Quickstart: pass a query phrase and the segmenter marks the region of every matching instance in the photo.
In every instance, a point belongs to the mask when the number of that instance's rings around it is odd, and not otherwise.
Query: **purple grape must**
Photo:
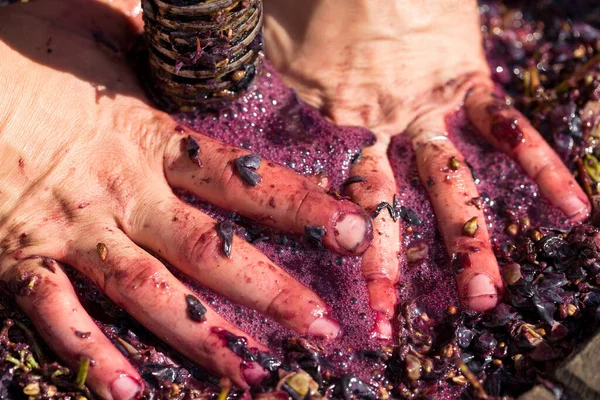
[[[409,263],[403,264],[405,279],[397,286],[400,303],[393,321],[394,339],[386,344],[369,337],[373,323],[357,257],[340,257],[318,246],[324,227],[307,226],[305,238],[287,236],[206,203],[179,190],[178,196],[217,219],[223,254],[230,255],[234,231],[324,298],[340,321],[345,335],[329,343],[307,341],[251,310],[240,307],[172,271],[193,293],[181,303],[193,320],[200,320],[209,305],[237,326],[267,344],[276,354],[267,354],[248,347],[246,339],[221,330],[218,337],[245,362],[257,362],[271,374],[250,396],[257,399],[398,399],[513,398],[542,382],[558,398],[577,398],[553,379],[554,368],[597,330],[600,320],[600,103],[600,14],[594,0],[559,0],[522,3],[489,0],[480,5],[486,51],[496,82],[560,155],[594,201],[595,215],[591,222],[572,227],[559,212],[540,198],[536,186],[504,155],[477,141],[461,112],[449,118],[450,134],[460,151],[470,158],[463,163],[470,169],[482,197],[469,200],[475,208],[485,210],[486,220],[476,221],[489,227],[507,291],[502,303],[488,313],[470,313],[459,310],[452,270],[465,267],[460,253],[451,261],[441,244],[431,208],[408,153],[411,145],[399,138],[392,143],[390,158],[400,189],[398,196],[378,210],[407,222],[401,234]],[[362,147],[373,142],[373,136],[364,129],[334,126],[301,101],[281,83],[275,71],[265,63],[263,76],[259,76],[250,92],[216,114],[174,114],[181,124],[308,175],[327,175],[333,193],[342,193],[344,185],[370,184],[360,178],[348,179],[348,167],[360,157]],[[101,291],[74,270],[64,266],[81,301],[107,337],[140,370],[145,382],[144,399],[249,398],[245,393],[201,369],[173,351],[102,295]],[[35,289],[35,278],[27,275],[13,285],[5,285],[0,293],[0,352],[0,398],[69,399],[94,396],[82,382],[94,360],[82,360],[80,371],[70,370],[40,340],[28,319],[16,307],[13,296]],[[184,47],[186,56],[167,65],[173,73],[195,73],[192,62],[204,62],[203,44],[173,32],[170,39]],[[257,69],[251,62],[228,75],[230,88],[246,88]],[[256,157],[235,163],[242,180],[251,185],[259,179],[242,176],[259,168]],[[519,127],[500,119],[494,128],[512,134],[511,143],[519,140]],[[448,168],[462,168],[463,161],[449,161]],[[193,2],[171,0],[172,5],[186,7]],[[53,260],[42,260],[48,270],[56,268]],[[193,161],[197,154],[194,146],[186,149]],[[226,37],[215,38],[220,46],[228,44]],[[99,257],[111,256],[108,248],[97,253]],[[493,114],[503,107],[501,102],[488,111]],[[73,332],[83,341],[87,332]],[[157,62],[166,63],[155,53]]]

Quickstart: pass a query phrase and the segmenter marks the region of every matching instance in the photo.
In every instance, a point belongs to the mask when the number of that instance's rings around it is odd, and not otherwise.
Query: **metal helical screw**
[[[149,48],[150,88],[154,96],[175,110],[188,111],[219,108],[246,93],[252,84],[260,69],[263,57],[262,20],[262,0],[142,0],[143,14],[145,25],[145,37]]]

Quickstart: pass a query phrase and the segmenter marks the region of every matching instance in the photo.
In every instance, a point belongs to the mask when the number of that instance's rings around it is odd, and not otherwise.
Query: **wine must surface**
[[[434,399],[515,397],[542,381],[558,397],[575,398],[552,379],[555,366],[595,332],[600,316],[600,251],[596,221],[574,227],[539,195],[538,187],[510,159],[481,140],[460,111],[447,119],[448,132],[472,168],[508,292],[501,305],[489,313],[467,314],[458,305],[451,262],[447,257],[426,192],[419,181],[411,146],[401,135],[395,138],[388,153],[398,181],[398,200],[410,216],[402,224],[404,253],[398,290],[401,301],[393,321],[394,339],[387,344],[371,338],[373,324],[359,258],[339,256],[296,237],[282,234],[179,191],[181,199],[207,212],[256,247],[321,296],[332,308],[333,317],[341,322],[345,336],[329,343],[307,340],[253,311],[240,307],[174,273],[191,287],[202,304],[208,304],[231,322],[271,347],[281,362],[279,371],[251,394],[256,399],[348,399],[427,398]],[[500,90],[506,92],[566,162],[592,199],[596,200],[600,178],[597,141],[600,136],[600,15],[593,1],[575,0],[519,3],[488,1],[480,5],[486,52]],[[307,175],[327,176],[333,192],[344,194],[351,164],[359,157],[362,147],[373,142],[373,135],[365,129],[334,126],[297,98],[280,80],[267,62],[248,93],[213,113],[174,113],[181,124]],[[156,79],[172,83],[164,96],[180,105],[193,107],[193,101],[207,99],[217,102],[221,98],[196,87],[221,88],[233,93],[244,92],[260,57],[258,47],[249,46],[246,53],[207,57],[206,43],[232,50],[226,32],[211,37],[210,23],[244,31],[255,45],[262,40],[247,21],[220,20],[209,7],[217,2],[143,0],[148,34],[154,39],[150,62],[155,63]],[[104,332],[141,372],[146,382],[145,399],[226,399],[249,398],[176,354],[103,296],[97,288],[69,268],[78,296]],[[3,296],[0,317],[5,327],[0,333],[0,398],[66,399],[94,395],[75,386],[77,371],[70,371],[38,340],[30,322]],[[231,15],[261,15],[259,2],[232,1]],[[169,21],[194,17],[202,35],[190,34]],[[219,79],[202,74],[233,66],[240,58],[245,60]],[[168,53],[167,43],[181,45],[186,52]],[[203,17],[188,14],[193,7],[203,8]],[[230,340],[231,347],[245,346],[243,340]],[[236,82],[232,75],[244,70],[244,77]]]

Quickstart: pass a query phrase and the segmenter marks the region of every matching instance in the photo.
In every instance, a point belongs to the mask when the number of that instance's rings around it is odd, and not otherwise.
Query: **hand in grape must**
[[[318,226],[322,245],[341,254],[358,255],[366,249],[372,238],[371,219],[360,207],[348,201],[337,201],[318,185],[284,167],[184,128],[150,105],[126,56],[129,47],[142,31],[134,2],[38,0],[29,4],[17,4],[0,8],[0,257],[0,279],[54,351],[76,370],[81,360],[91,360],[86,383],[102,398],[119,400],[140,397],[144,386],[138,372],[104,335],[80,303],[62,265],[70,265],[94,282],[110,299],[158,337],[190,359],[217,374],[228,376],[243,389],[261,381],[275,366],[267,348],[218,315],[165,267],[159,257],[192,279],[239,304],[258,311],[300,334],[332,339],[339,335],[339,327],[323,300],[234,233],[228,221],[218,222],[176,197],[172,188],[183,189],[209,202],[278,229],[302,235]]]
[[[478,311],[494,308],[503,292],[503,285],[490,240],[478,192],[466,161],[448,137],[446,118],[463,106],[469,119],[483,137],[515,159],[529,176],[534,179],[543,195],[574,222],[586,220],[590,211],[589,200],[569,171],[547,143],[529,123],[496,89],[483,51],[481,29],[476,0],[407,1],[320,0],[298,3],[281,0],[266,0],[265,5],[265,43],[267,56],[283,76],[284,82],[296,89],[301,98],[318,109],[336,124],[368,127],[377,137],[376,143],[363,151],[362,157],[352,168],[354,183],[347,188],[354,201],[371,213],[383,203],[392,204],[398,190],[388,156],[391,140],[398,135],[407,135],[412,143],[421,183],[427,191],[456,276],[459,297],[467,308]],[[400,279],[399,260],[401,249],[399,219],[386,212],[380,212],[374,219],[374,241],[363,257],[363,270],[370,296],[370,305],[376,315],[375,334],[385,338],[391,337],[391,319],[397,299],[395,283]]]

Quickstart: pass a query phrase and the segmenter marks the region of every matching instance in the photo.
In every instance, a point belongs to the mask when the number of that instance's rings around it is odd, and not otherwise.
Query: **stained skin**
[[[135,146],[123,146],[123,144],[127,144],[127,142],[120,139],[115,141],[115,143],[110,143],[107,147],[105,142],[99,141],[94,141],[92,135],[87,137],[88,141],[87,145],[96,149],[100,149],[98,158],[95,163],[104,167],[102,173],[98,175],[98,179],[101,184],[100,194],[89,188],[83,188],[80,193],[90,193],[97,196],[97,198],[91,199],[92,196],[82,196],[82,198],[71,199],[69,202],[68,196],[65,196],[61,193],[52,193],[57,199],[57,206],[55,210],[47,216],[43,216],[39,224],[40,228],[44,225],[54,224],[56,230],[56,226],[60,226],[61,232],[64,232],[65,227],[73,229],[72,226],[82,223],[82,217],[77,215],[77,209],[81,210],[86,209],[95,211],[94,217],[98,216],[101,211],[106,212],[106,209],[102,209],[102,204],[106,198],[101,196],[106,193],[105,192],[109,194],[108,198],[112,200],[117,199],[122,202],[115,202],[121,206],[121,215],[128,215],[129,207],[125,207],[128,205],[126,199],[130,197],[133,192],[138,189],[127,185],[127,181],[120,176],[126,171],[120,171],[114,168],[114,165],[110,165],[102,164],[110,160],[109,155],[114,152],[114,154],[124,154],[123,159],[131,158],[132,152],[120,152],[124,147],[128,150],[133,150],[134,147],[139,147],[146,150],[152,147],[154,136],[148,132],[144,132],[148,135],[144,135],[143,140],[135,143]],[[124,271],[117,269],[115,273],[111,276],[110,273],[105,276],[98,275],[98,279],[97,282],[104,283],[103,279],[107,278],[114,279],[118,282],[124,283],[126,287],[132,289],[131,292],[134,296],[139,290],[146,278],[150,278],[154,285],[164,291],[168,291],[167,288],[172,288],[170,279],[165,279],[159,274],[154,274],[152,269],[153,265],[158,266],[158,264],[149,263],[147,256],[142,250],[140,254],[145,257],[136,258],[137,254],[129,255],[132,256],[125,259],[133,263],[130,265],[142,265],[145,269],[144,271],[150,274],[145,276],[143,272],[136,276],[131,276]],[[14,255],[15,260],[21,261],[23,256],[27,256],[27,251],[31,251],[31,247],[26,246],[36,246],[36,253],[44,254],[45,253],[49,254],[51,253],[66,259],[67,246],[58,246],[58,249],[51,251],[43,248],[43,241],[30,234],[28,239],[22,240],[20,239],[23,234],[28,234],[31,230],[23,227],[17,223],[15,227],[11,227],[9,236],[8,234],[7,248],[11,249],[11,245],[14,250],[15,243],[18,244],[14,252],[14,254],[9,252],[9,254]],[[116,127],[120,127],[119,134],[123,131],[127,132],[126,126],[128,121],[130,121],[133,115],[133,119],[140,118],[144,120],[151,120],[159,126],[162,127],[160,118],[156,119],[151,118],[157,116],[153,114],[144,112],[144,104],[136,102],[135,105],[127,109],[130,112],[127,119],[122,119],[116,118],[116,123],[112,124],[103,125],[100,130],[111,130]],[[45,160],[44,156],[49,154],[42,151],[36,154],[36,157],[21,157],[17,160],[14,156],[15,165],[18,165],[20,173],[27,179],[35,180],[36,163],[39,168],[39,159]],[[98,257],[95,248],[98,240],[104,240],[104,233],[108,239],[113,234],[122,232],[118,230],[122,227],[110,225],[106,227],[106,232],[99,233],[95,239],[89,243],[78,253],[76,251],[77,257],[72,257],[74,258],[85,259],[84,255],[90,252],[90,256]],[[106,85],[102,84],[96,84],[93,88],[94,101],[98,103],[107,102],[112,99],[111,96],[118,100],[114,101],[123,101],[121,92],[113,88],[107,89]],[[114,251],[121,251],[119,244],[125,244],[123,251],[128,247],[133,247],[134,245],[127,242],[125,236],[129,235],[132,231],[127,231],[124,236],[116,236],[118,240],[106,240],[109,249],[109,254],[113,254]],[[98,269],[102,270],[107,268],[107,264],[97,264],[100,262],[106,263],[109,259],[110,255],[106,260],[97,259],[91,259],[91,258],[84,263],[80,261],[78,267],[82,270],[91,274],[90,270],[97,267]],[[63,172],[65,175],[70,174],[76,174],[81,169],[81,165],[70,165],[65,170],[69,172]],[[186,315],[182,313],[184,309],[184,302],[181,301],[182,296],[178,296],[180,301],[174,305],[177,310],[182,312],[175,315],[184,317]],[[152,177],[159,181],[163,178],[163,174],[157,172],[162,172],[158,162],[154,164],[157,175]],[[72,236],[75,237],[80,237],[89,234],[89,229],[82,229]],[[86,130],[81,128],[88,128],[85,121],[77,120],[82,123],[78,127],[78,134],[81,134],[81,132]],[[107,115],[118,116],[118,112],[114,110],[119,107],[115,106],[112,110],[108,107]],[[153,187],[154,180],[144,181],[148,184],[141,188],[147,190]],[[84,220],[85,228],[92,227],[94,222],[92,217],[91,220]],[[179,132],[175,127],[169,126],[167,130],[166,126],[164,131],[171,135],[172,131]],[[66,121],[61,121],[60,125],[62,130],[72,125],[72,121],[67,121],[70,123],[61,123]],[[234,378],[236,373],[235,369],[239,367],[239,360],[236,359],[235,362],[230,365],[234,370]],[[56,77],[57,81],[52,83],[54,84],[53,88],[61,87],[61,85],[57,83],[62,82],[63,77],[60,78]],[[224,154],[228,152],[232,153],[236,150],[231,151],[231,149],[221,149],[219,153]],[[366,109],[361,112],[361,115],[365,118],[369,116],[368,110]],[[72,83],[74,87],[67,85],[67,87],[71,87],[74,89],[79,89],[84,88],[84,86],[78,86],[74,83]],[[43,185],[48,181],[42,181],[41,187],[43,191],[47,187],[51,187],[51,185]],[[201,359],[204,355],[200,353],[193,353],[196,358]],[[40,209],[32,206],[29,210],[29,215],[34,215],[33,209]],[[56,52],[60,52],[60,46],[53,48],[52,55]],[[82,151],[85,147],[78,148],[77,146],[73,146],[75,151]],[[38,325],[42,326],[44,320],[38,317]],[[152,158],[158,156],[157,158],[161,158],[162,154],[157,154],[147,157]],[[261,205],[261,200],[266,203],[266,199],[259,199],[256,204]],[[126,84],[126,91],[136,86],[132,84],[129,88]],[[86,93],[89,88],[85,85],[85,90],[81,90],[82,93]],[[48,10],[48,15],[52,16],[54,11]],[[112,384],[107,388],[110,390],[114,389],[114,385]],[[210,180],[215,177],[208,176],[203,178]],[[227,358],[227,353],[224,349],[222,354]],[[124,221],[129,222],[126,218],[121,218],[120,222]],[[108,267],[115,267],[115,264],[110,264],[110,260],[109,262]],[[216,355],[213,354],[208,354],[207,359]],[[390,196],[385,196],[385,201],[389,201]],[[142,229],[147,229],[146,224],[142,224]],[[89,70],[93,71],[95,68],[85,68],[86,71]],[[138,318],[144,320],[144,315],[138,316]],[[135,378],[131,380],[134,382],[134,389],[136,388],[135,384],[136,380]],[[130,225],[124,224],[123,227],[130,228]],[[52,312],[48,311],[45,315],[52,315]],[[115,71],[108,69],[108,73],[112,73]],[[194,335],[193,339],[202,339]],[[18,134],[22,135],[23,131],[19,130]],[[113,292],[113,296],[116,297],[118,293]],[[365,160],[369,157],[367,153],[364,158]],[[296,227],[297,231],[304,227]],[[185,153],[176,153],[179,155],[185,155]],[[56,154],[50,154],[52,159]],[[107,374],[108,377],[113,377],[114,375]],[[43,87],[43,85],[36,85],[36,87]],[[23,96],[23,98],[30,98],[30,96]],[[375,168],[372,172],[379,172]],[[118,103],[119,106],[123,105],[125,103]],[[182,139],[188,136],[183,136],[178,139]],[[124,243],[119,243],[119,240],[123,240]],[[10,109],[4,108],[4,110],[12,111]],[[427,176],[427,183],[429,180],[430,176]],[[24,305],[27,300],[22,300]],[[27,207],[23,206],[23,209],[27,210]],[[322,225],[316,224],[312,226],[320,226]],[[91,383],[92,381],[97,378],[92,377]],[[73,90],[73,92],[80,92],[77,90]],[[95,131],[92,133],[96,134],[99,132]],[[8,203],[7,207],[13,204]],[[86,43],[90,44],[86,41],[80,41]],[[21,220],[29,219],[27,218],[22,218]],[[158,250],[163,250],[160,246]],[[319,321],[324,321],[324,319],[319,319]],[[46,325],[46,331],[48,331],[48,327]],[[42,44],[41,39],[38,43]],[[77,66],[76,62],[72,65]],[[119,304],[124,304],[123,302],[119,302]],[[152,326],[151,322],[147,323]],[[101,207],[97,205],[101,203]],[[267,216],[266,220],[270,220]],[[175,290],[179,287],[175,286]],[[181,327],[185,330],[185,326]],[[91,336],[95,336],[93,332]],[[183,338],[184,342],[187,338]],[[217,345],[216,349],[220,349]],[[221,356],[220,352],[217,356]],[[3,121],[8,120],[3,118]],[[148,181],[153,181],[152,184]],[[23,242],[27,245],[22,245]],[[83,43],[76,43],[79,45]],[[150,205],[149,208],[153,206],[154,205]],[[71,246],[72,242],[68,245]],[[211,339],[206,342],[210,342]],[[101,388],[97,390],[103,390]],[[38,226],[35,227],[37,230]],[[84,207],[79,206],[84,205]]]
[[[477,3],[472,0],[416,2],[412,1],[313,0],[299,5],[289,1],[267,0],[265,4],[265,43],[267,55],[281,74],[285,83],[294,88],[301,98],[321,111],[324,115],[337,124],[359,126],[373,130],[378,142],[364,150],[362,158],[352,167],[352,174],[367,179],[347,187],[353,200],[367,210],[373,210],[382,202],[388,202],[399,192],[388,157],[393,138],[402,135],[412,142],[422,184],[426,187],[450,258],[473,240],[478,251],[468,251],[474,266],[457,276],[459,296],[468,308],[479,311],[493,308],[502,292],[502,283],[485,226],[471,239],[465,241],[460,229],[467,220],[475,216],[485,222],[483,213],[467,204],[465,200],[480,197],[467,168],[447,172],[447,159],[465,159],[448,139],[446,117],[464,105],[467,115],[482,136],[515,159],[538,185],[543,195],[575,222],[586,220],[590,211],[589,201],[568,170],[540,135],[522,115],[497,95],[483,51]],[[390,338],[391,329],[388,319],[392,317],[397,299],[395,285],[401,277],[399,260],[404,257],[400,244],[400,224],[385,216],[374,220],[374,241],[363,257],[363,273],[368,285],[371,307],[376,316],[375,332],[381,337]]]
[[[213,219],[174,196],[173,187],[185,188],[203,199],[218,192],[218,205],[300,236],[307,225],[327,227],[322,245],[343,254],[358,255],[371,243],[371,218],[354,203],[333,199],[321,187],[282,166],[263,160],[256,172],[264,178],[256,187],[247,184],[234,170],[234,160],[249,153],[184,128],[167,115],[150,106],[125,55],[141,28],[133,2],[70,1],[40,0],[34,5],[18,4],[0,8],[0,52],[4,61],[0,67],[0,157],[3,167],[0,173],[0,280],[17,284],[12,294],[50,346],[76,371],[82,355],[95,361],[88,374],[87,385],[103,399],[127,399],[139,397],[144,385],[137,371],[108,340],[80,304],[61,264],[69,264],[91,280],[116,304],[172,347],[219,375],[226,375],[242,388],[258,382],[267,372],[251,360],[244,360],[227,347],[213,329],[221,329],[247,339],[248,347],[266,353],[270,350],[231,324],[206,305],[205,322],[189,318],[186,296],[192,293],[153,254],[167,261],[195,281],[230,296],[233,301],[262,312],[301,334],[332,339],[339,335],[339,326],[321,298],[239,237],[232,236],[230,259],[226,256]],[[186,148],[192,135],[199,147]]]

